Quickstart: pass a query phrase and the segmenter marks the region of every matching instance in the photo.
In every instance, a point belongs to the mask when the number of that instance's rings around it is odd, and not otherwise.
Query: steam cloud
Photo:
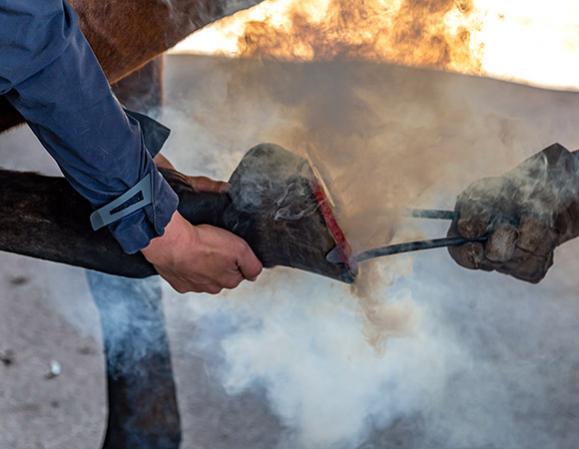
[[[176,297],[166,290],[168,326],[182,330],[172,334],[174,352],[180,355],[177,370],[182,407],[190,407],[183,415],[194,413],[195,429],[217,427],[208,448],[242,448],[238,441],[217,439],[222,423],[214,424],[203,381],[194,378],[187,361],[203,357],[211,378],[218,379],[232,400],[242,393],[264,398],[282,426],[238,427],[240,441],[253,432],[259,432],[252,447],[274,448],[272,432],[281,432],[277,449],[367,449],[395,447],[418,449],[514,449],[575,448],[578,438],[579,386],[577,382],[579,322],[576,244],[569,244],[556,253],[555,267],[540,286],[530,286],[496,274],[469,272],[456,266],[444,251],[385,259],[364,266],[368,280],[354,293],[346,286],[311,275],[280,269],[265,273],[256,285],[252,284],[218,298],[200,296]],[[396,209],[407,206],[452,207],[456,195],[473,180],[502,173],[556,140],[572,149],[579,143],[579,97],[575,94],[550,92],[489,80],[361,62],[290,64],[264,61],[182,57],[168,59],[168,105],[161,119],[174,129],[165,153],[184,172],[227,178],[247,149],[260,142],[271,141],[309,156],[326,179],[337,203],[339,217],[357,251],[371,245],[423,235],[441,236],[447,229],[435,223],[422,226],[402,219]],[[82,313],[73,314],[78,288],[53,275],[45,280],[70,320],[82,325]],[[147,339],[131,339],[121,332],[111,335],[130,342],[135,359],[143,355]],[[130,321],[121,329],[140,329],[138,317],[120,308],[117,322]],[[204,434],[186,431],[183,448],[199,447]]]
[[[365,267],[369,280],[356,292],[319,278],[279,269],[265,275],[256,286],[247,286],[219,300],[195,297],[187,304],[201,332],[197,344],[214,363],[214,372],[231,395],[262,388],[286,428],[280,448],[384,448],[399,441],[402,448],[517,448],[570,447],[577,435],[570,410],[578,410],[577,385],[571,378],[579,358],[569,346],[577,337],[576,283],[563,262],[572,259],[573,247],[558,252],[555,271],[537,288],[494,274],[472,273],[455,266],[444,251],[387,259]],[[422,235],[441,235],[446,229],[435,224],[422,227],[401,219],[397,210],[406,206],[453,207],[455,196],[471,182],[484,176],[499,175],[556,140],[572,148],[579,142],[578,119],[579,99],[575,94],[554,93],[488,80],[367,63],[338,61],[322,63],[294,64],[252,60],[228,61],[207,58],[173,59],[168,84],[181,97],[163,117],[175,130],[167,152],[181,169],[226,178],[246,149],[261,141],[272,141],[308,156],[322,173],[338,205],[338,217],[356,249]],[[190,96],[180,89],[188,83]]]

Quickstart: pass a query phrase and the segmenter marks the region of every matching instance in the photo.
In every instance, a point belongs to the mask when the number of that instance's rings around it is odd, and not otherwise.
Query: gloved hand
[[[457,217],[452,223],[448,232],[449,237],[463,236],[469,239],[488,235],[488,240],[483,243],[475,242],[449,248],[450,255],[459,264],[466,268],[500,272],[531,283],[539,283],[553,264],[554,251],[557,246],[579,235],[579,157],[558,144],[554,144],[526,161],[513,170],[500,177],[483,179],[472,184],[458,197],[455,209]]]

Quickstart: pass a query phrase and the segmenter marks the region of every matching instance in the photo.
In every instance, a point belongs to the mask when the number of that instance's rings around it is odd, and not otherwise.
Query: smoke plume
[[[577,382],[579,322],[576,244],[571,242],[557,251],[554,268],[539,286],[531,286],[500,275],[468,271],[456,266],[443,250],[368,262],[354,293],[347,286],[308,274],[279,268],[265,273],[258,282],[217,298],[194,295],[183,298],[166,291],[166,306],[174,353],[185,432],[183,447],[311,449],[325,448],[512,449],[575,448],[578,437],[579,386]],[[452,208],[456,195],[473,180],[503,173],[556,140],[573,150],[579,142],[577,94],[551,92],[484,79],[370,63],[340,61],[298,64],[253,60],[171,57],[167,66],[167,106],[161,120],[174,129],[165,153],[182,172],[227,178],[248,148],[263,141],[275,142],[310,158],[329,186],[337,206],[337,214],[357,252],[374,244],[446,233],[446,223],[422,224],[403,218],[398,210],[408,206]],[[137,360],[154,348],[146,347],[159,329],[152,329],[150,338],[126,338],[147,330],[139,314],[128,313],[111,298],[109,311],[121,326],[109,338],[121,337]],[[83,286],[71,283],[69,270],[47,277],[44,287],[60,298],[57,304],[71,320],[83,327],[82,313],[72,314]],[[253,398],[233,422],[221,419],[224,410],[241,397]],[[227,399],[218,399],[222,388]]]
[[[445,251],[375,261],[363,267],[365,279],[354,290],[307,274],[278,269],[264,275],[256,286],[247,286],[218,300],[195,297],[187,305],[201,332],[197,344],[209,360],[217,356],[212,370],[232,397],[248,391],[265,391],[271,408],[286,427],[280,448],[389,447],[397,437],[402,448],[508,448],[571,447],[572,417],[561,411],[579,409],[571,394],[578,388],[570,377],[579,359],[568,346],[576,337],[577,307],[572,303],[577,286],[557,264],[550,276],[537,288],[494,274],[474,273],[455,267]],[[337,205],[337,215],[356,251],[378,244],[428,235],[441,236],[446,230],[444,223],[423,225],[401,218],[400,209],[410,206],[453,208],[455,196],[469,183],[483,176],[499,175],[556,140],[572,148],[579,142],[576,122],[579,99],[575,94],[550,92],[490,80],[362,62],[338,61],[295,64],[263,60],[233,61],[184,57],[171,60],[168,84],[176,96],[164,118],[175,130],[167,152],[182,170],[226,178],[246,150],[258,142],[273,141],[308,157],[323,175]]]

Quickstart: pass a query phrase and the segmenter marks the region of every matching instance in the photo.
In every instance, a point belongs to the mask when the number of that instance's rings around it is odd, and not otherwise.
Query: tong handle
[[[381,247],[368,250],[354,256],[353,260],[357,263],[380,257],[409,252],[461,245],[472,242],[483,242],[487,240],[487,236],[480,237],[471,239],[462,237],[452,237],[408,242]],[[442,220],[453,220],[457,217],[457,213],[451,210],[431,209],[406,209],[406,215],[413,218],[433,219]]]
[[[457,217],[457,213],[451,210],[431,209],[406,209],[406,215],[413,218],[433,219],[448,220],[453,220]]]
[[[370,259],[391,255],[409,252],[425,250],[453,246],[460,246],[467,243],[474,242],[482,242],[486,241],[488,237],[485,236],[471,239],[460,237],[452,237],[401,243],[378,248],[371,249],[363,252],[353,257],[353,260],[358,263],[366,261]]]

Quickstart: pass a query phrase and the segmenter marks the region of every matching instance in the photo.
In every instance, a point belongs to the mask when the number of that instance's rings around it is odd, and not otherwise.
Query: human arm
[[[164,269],[163,263],[188,260],[181,256],[185,253],[196,253],[182,244],[158,245],[163,241],[176,243],[176,235],[203,248],[204,237],[178,216],[176,195],[157,170],[152,157],[161,147],[148,146],[138,120],[124,112],[111,92],[107,81],[90,47],[80,31],[75,14],[67,3],[60,0],[44,0],[40,2],[24,2],[17,0],[0,0],[0,91],[24,117],[33,131],[58,164],[73,187],[97,209],[117,198],[147,176],[151,179],[152,202],[145,207],[113,223],[109,228],[126,253],[133,253],[151,245],[152,239],[157,242],[145,255],[163,275]],[[242,245],[228,245],[227,240],[238,239],[232,235],[212,240],[214,245],[228,246],[229,250],[237,251]],[[222,256],[212,267],[216,270],[228,271],[232,260]],[[192,268],[171,263],[172,271],[180,271],[184,279],[194,275]],[[175,220],[176,226],[167,226]]]

